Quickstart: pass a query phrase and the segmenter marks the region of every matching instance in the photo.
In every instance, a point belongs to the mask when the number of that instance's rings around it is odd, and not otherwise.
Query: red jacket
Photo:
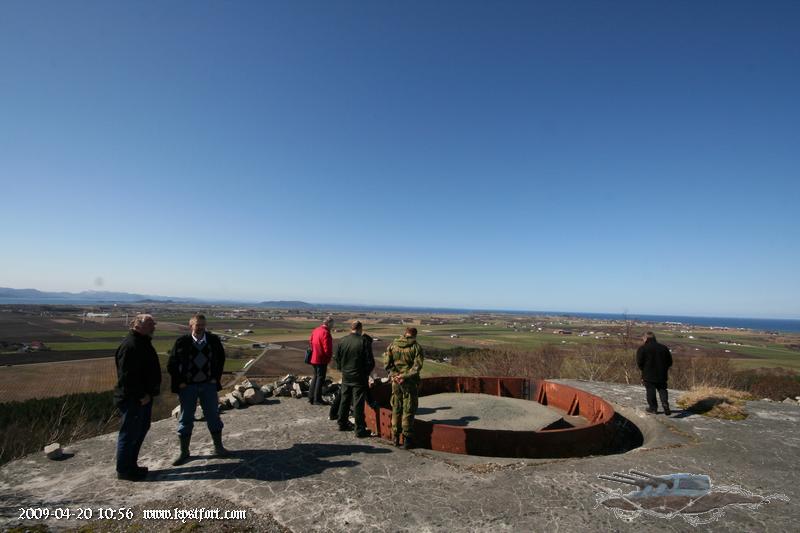
[[[332,357],[332,336],[328,327],[323,324],[312,331],[309,341],[312,351],[311,364],[316,365],[327,365],[330,361]]]

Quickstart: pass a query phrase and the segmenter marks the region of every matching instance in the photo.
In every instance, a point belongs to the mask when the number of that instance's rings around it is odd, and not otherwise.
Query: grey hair
[[[147,320],[155,320],[151,314],[137,314],[130,323],[130,329],[134,330],[138,327],[142,326]]]

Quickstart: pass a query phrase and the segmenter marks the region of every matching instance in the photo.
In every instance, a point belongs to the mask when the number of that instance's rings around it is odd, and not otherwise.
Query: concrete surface
[[[481,429],[531,431],[537,431],[555,422],[564,418],[563,414],[555,410],[532,401],[482,394],[443,393],[419,397],[418,418],[429,422]]]
[[[287,399],[224,414],[226,443],[235,453],[230,459],[212,459],[210,437],[202,424],[197,426],[191,452],[201,456],[181,467],[169,466],[177,446],[174,420],[156,422],[144,444],[140,462],[151,469],[150,482],[133,483],[114,480],[115,433],[67,445],[71,459],[50,462],[41,452],[0,467],[0,528],[15,525],[21,507],[139,507],[179,498],[200,506],[206,499],[230,501],[230,509],[246,507],[273,523],[291,530],[366,531],[698,531],[680,518],[667,520],[644,516],[628,524],[597,504],[595,494],[604,487],[617,488],[596,476],[632,468],[655,474],[682,472],[708,474],[715,485],[739,485],[760,494],[784,493],[790,501],[774,501],[756,510],[734,508],[702,531],[795,531],[800,517],[796,473],[800,447],[800,407],[762,402],[748,402],[749,419],[742,421],[724,421],[678,412],[670,419],[643,413],[644,389],[640,386],[564,381],[605,398],[643,429],[645,445],[625,454],[577,459],[545,460],[503,460],[432,453],[425,450],[403,451],[376,439],[357,440],[352,434],[336,431],[335,423],[327,420],[327,408],[311,406],[307,401]],[[44,522],[53,529],[87,525],[83,522],[50,520]]]

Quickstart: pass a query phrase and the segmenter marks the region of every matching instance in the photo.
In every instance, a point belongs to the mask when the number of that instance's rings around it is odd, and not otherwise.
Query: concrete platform
[[[442,393],[419,397],[418,418],[433,423],[453,425],[481,429],[526,431],[538,431],[565,418],[562,413],[532,401],[482,394]],[[568,417],[574,419],[578,417]]]
[[[749,419],[742,421],[725,421],[679,412],[671,418],[644,414],[644,390],[642,386],[566,381],[569,385],[597,394],[614,403],[615,408],[644,429],[644,446],[624,454],[576,459],[538,460],[508,460],[434,453],[424,450],[402,451],[379,439],[356,439],[353,434],[336,431],[335,423],[327,420],[327,408],[311,406],[306,401],[289,399],[224,413],[226,445],[236,452],[228,459],[210,458],[211,443],[207,430],[199,423],[191,448],[197,459],[177,468],[169,464],[177,448],[174,419],[155,422],[142,448],[141,463],[151,469],[149,482],[133,483],[114,480],[115,433],[75,443],[68,448],[75,456],[55,463],[38,453],[0,467],[0,530],[19,524],[19,508],[54,507],[117,507],[212,506],[253,511],[247,521],[226,524],[227,530],[280,531],[494,531],[793,531],[800,520],[796,464],[800,451],[800,407],[783,404],[748,402]],[[708,474],[715,485],[738,485],[761,494],[784,493],[790,501],[774,501],[755,510],[731,508],[715,522],[697,529],[678,517],[669,520],[643,516],[627,523],[597,503],[597,491],[613,487],[596,476],[629,469],[658,474],[681,472]],[[129,527],[143,531],[177,529],[181,523],[146,523],[137,518],[132,522],[52,520],[39,521],[54,530],[90,526],[93,531],[120,530]],[[222,525],[203,521],[192,531],[222,531]]]

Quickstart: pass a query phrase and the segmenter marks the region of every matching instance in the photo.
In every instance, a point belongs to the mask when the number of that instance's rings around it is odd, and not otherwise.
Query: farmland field
[[[78,392],[100,392],[112,389],[116,383],[116,371],[113,358],[104,358],[45,364],[37,364],[0,367],[0,403],[38,398],[56,397]]]
[[[728,357],[734,367],[740,369],[776,367],[800,371],[800,335],[678,325],[583,319],[559,316],[514,316],[502,314],[458,315],[335,312],[334,340],[346,335],[349,321],[356,318],[364,323],[365,332],[378,339],[373,346],[379,374],[382,366],[382,354],[391,340],[402,334],[407,325],[417,326],[419,343],[428,350],[460,348],[534,351],[545,346],[556,346],[563,352],[576,354],[590,346],[600,346],[627,352],[633,357],[642,333],[650,329],[679,357]],[[53,307],[0,308],[0,364],[5,372],[21,364],[44,363],[63,369],[84,368],[82,379],[63,377],[62,386],[78,389],[62,389],[61,393],[97,390],[101,383],[111,385],[106,371],[113,368],[113,353],[127,331],[126,319],[143,309],[135,306],[117,309],[107,318],[85,318],[78,309],[65,310]],[[310,331],[319,324],[325,312],[242,310],[216,308],[207,312],[209,330],[226,337],[226,372],[236,372],[262,352],[261,344],[281,344],[285,349],[268,351],[258,363],[248,370],[248,375],[276,377],[287,373],[308,374],[310,370],[302,361]],[[158,323],[153,342],[164,368],[169,349],[177,336],[188,331],[188,321],[193,311],[184,307],[150,307]],[[29,380],[36,380],[36,372],[19,368],[15,378],[4,377],[7,397],[12,383],[26,389]],[[428,359],[422,374],[435,375],[469,371]],[[629,339],[622,341],[627,326]],[[77,364],[65,367],[67,361]]]

